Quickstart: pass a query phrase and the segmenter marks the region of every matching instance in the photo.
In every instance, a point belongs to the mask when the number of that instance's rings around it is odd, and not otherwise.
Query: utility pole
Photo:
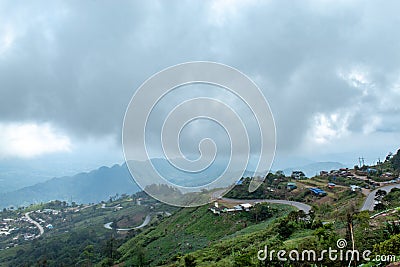
[[[365,161],[364,163],[365,158],[361,157],[359,157],[359,161],[360,167],[361,167],[365,166]]]
[[[382,163],[379,157],[378,159],[377,166],[380,172],[382,172]]]

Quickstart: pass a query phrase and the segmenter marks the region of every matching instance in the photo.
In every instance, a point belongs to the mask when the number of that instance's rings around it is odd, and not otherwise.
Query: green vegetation
[[[242,184],[236,186],[230,191],[224,196],[228,198],[241,199],[294,199],[300,194],[305,191],[304,188],[300,190],[294,190],[291,192],[287,188],[287,183],[293,180],[291,177],[286,177],[280,172],[275,173],[277,174],[268,173],[263,183],[253,192],[249,194],[248,189],[251,179],[250,177],[242,178]]]
[[[390,163],[391,163],[394,170],[399,173],[400,171],[400,148],[394,156],[390,159]]]
[[[159,212],[174,212],[176,208],[159,203],[147,197],[141,193],[132,196],[124,195],[118,198],[114,198],[106,203],[87,205],[69,205],[65,202],[55,201],[38,205],[33,205],[24,210],[6,210],[0,214],[2,219],[9,218],[16,220],[24,216],[25,212],[32,211],[30,216],[33,220],[42,221],[45,231],[42,236],[24,241],[24,233],[28,232],[28,227],[33,227],[37,234],[40,234],[33,225],[28,223],[20,224],[22,228],[12,232],[17,239],[2,237],[0,241],[0,266],[73,266],[77,263],[80,267],[100,262],[109,263],[115,261],[121,256],[116,249],[125,242],[141,231],[137,230],[119,232],[105,228],[104,223],[113,222],[116,226],[131,227],[140,225],[147,214],[153,214],[151,223],[156,224],[164,216]],[[135,199],[142,198],[142,205],[137,205]],[[53,225],[51,229],[45,228],[49,224]],[[18,245],[13,246],[9,243]]]
[[[374,166],[363,166],[351,170],[343,169],[338,171],[326,172],[309,179],[295,179],[286,176],[281,172],[268,175],[260,187],[252,193],[247,192],[250,178],[243,178],[242,183],[235,186],[223,199],[218,200],[221,210],[228,210],[239,203],[228,198],[243,199],[243,204],[249,199],[281,199],[303,202],[313,207],[309,215],[288,205],[261,203],[256,204],[247,211],[234,211],[215,214],[206,206],[194,208],[178,208],[165,205],[150,198],[142,191],[131,196],[125,195],[111,197],[108,202],[88,205],[69,204],[64,201],[53,201],[48,203],[33,205],[27,208],[4,209],[0,218],[12,221],[8,224],[19,225],[21,229],[15,231],[14,236],[19,235],[17,247],[12,235],[1,237],[0,242],[0,249],[1,266],[172,266],[219,266],[223,267],[250,266],[308,266],[313,263],[319,266],[349,266],[348,262],[332,262],[327,258],[321,261],[310,260],[280,262],[275,256],[273,260],[261,261],[257,259],[258,252],[266,247],[271,250],[314,250],[318,252],[330,248],[337,248],[337,239],[345,239],[347,243],[346,249],[354,248],[360,251],[372,250],[372,257],[382,254],[400,255],[400,189],[393,188],[388,194],[383,190],[377,191],[376,206],[381,212],[359,211],[373,183],[383,180],[396,179],[399,171],[399,162],[400,155],[399,150],[396,155],[390,155],[384,162]],[[43,221],[42,225],[51,224],[54,228],[46,228],[44,234],[38,238],[39,232],[30,222],[19,220],[27,212],[36,221]],[[385,266],[383,262],[366,262],[362,261],[352,262],[351,266]],[[117,228],[130,229],[141,224],[148,215],[151,223],[139,229],[117,231]],[[326,190],[327,196],[315,195],[308,189],[317,187]],[[27,240],[20,239],[24,231],[31,233],[33,237]],[[288,187],[289,182],[296,182],[296,187]]]
[[[394,188],[385,196],[384,196],[383,200],[389,203],[392,207],[396,207],[400,206],[400,189],[396,188]]]
[[[259,204],[250,212],[226,213],[220,215],[216,215],[206,209],[208,207],[188,208],[182,209],[174,215],[165,219],[156,227],[149,228],[133,238],[120,247],[119,251],[122,255],[120,261],[127,262],[132,265],[139,265],[140,261],[150,265],[157,265],[167,263],[168,261],[180,258],[184,254],[201,249],[210,245],[217,240],[236,233],[257,231],[257,222],[265,222],[266,219],[279,217],[288,212],[291,208],[287,206],[269,206],[265,204]]]

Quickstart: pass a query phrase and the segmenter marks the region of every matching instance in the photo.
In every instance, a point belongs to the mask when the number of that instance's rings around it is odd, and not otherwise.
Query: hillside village
[[[6,218],[2,218],[0,224],[1,225],[0,232],[0,250],[7,249],[11,247],[15,247],[27,241],[31,241],[38,238],[44,234],[44,232],[51,232],[55,227],[59,227],[67,224],[72,214],[78,213],[82,209],[86,209],[92,205],[81,205],[76,207],[68,207],[64,206],[60,209],[54,209],[48,208],[33,210],[35,211],[24,212],[20,209],[14,212],[7,211],[3,211],[2,216],[11,216]]]
[[[377,204],[382,204],[379,196],[375,196],[376,190],[380,188],[384,191],[387,192],[394,187],[400,187],[400,181],[399,172],[394,172],[390,167],[388,159],[386,162],[378,164],[375,166],[364,166],[360,167],[356,166],[352,169],[346,168],[342,168],[335,170],[322,171],[313,177],[309,178],[300,170],[294,170],[290,176],[285,175],[280,170],[274,174],[270,173],[266,176],[263,184],[254,192],[250,194],[246,191],[251,178],[242,178],[236,183],[235,188],[228,193],[225,197],[229,198],[250,199],[278,199],[310,203],[317,203],[332,202],[343,194],[356,194],[360,200],[368,197],[374,200],[368,207],[362,207],[367,209],[372,210],[378,205],[376,209],[383,208]],[[211,209],[220,212],[227,212],[240,211],[240,207],[216,207]]]
[[[102,202],[97,204],[84,204],[78,205],[74,203],[71,205],[63,201],[53,201],[38,205],[32,205],[26,209],[20,208],[16,210],[12,208],[3,210],[0,214],[0,251],[28,243],[43,236],[47,237],[68,232],[84,220],[94,216],[99,216],[104,217],[104,222],[110,220],[115,223],[118,218],[126,216],[131,212],[135,210],[144,210],[138,214],[147,214],[146,210],[152,211],[159,204],[145,195],[138,196],[134,195],[135,198],[130,198],[126,195],[121,195],[120,200],[114,197],[111,203]],[[130,220],[133,225],[141,223],[141,217],[136,220]],[[107,229],[102,220],[97,226]],[[123,223],[122,226],[128,226]]]

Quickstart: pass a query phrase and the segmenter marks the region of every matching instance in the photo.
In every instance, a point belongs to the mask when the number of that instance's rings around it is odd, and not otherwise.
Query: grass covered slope
[[[293,207],[282,205],[273,205],[259,204],[264,206],[269,212],[263,221],[256,222],[254,212],[225,213],[219,216],[210,212],[206,206],[194,208],[186,208],[182,209],[172,216],[163,220],[157,227],[151,227],[145,230],[141,233],[128,241],[119,248],[121,255],[120,262],[125,262],[126,266],[149,265],[155,266],[165,264],[178,259],[183,255],[213,245],[218,240],[236,233],[240,235],[257,231],[265,228],[264,223],[268,220],[283,216],[293,210]]]

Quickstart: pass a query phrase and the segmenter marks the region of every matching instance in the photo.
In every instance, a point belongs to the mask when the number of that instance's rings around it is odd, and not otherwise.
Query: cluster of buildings
[[[0,239],[1,241],[1,237],[7,237],[11,235],[14,236],[13,234],[15,233],[15,237],[13,237],[13,240],[16,240],[22,237],[26,240],[30,240],[35,238],[35,233],[36,227],[29,222],[29,220],[25,217],[19,217],[21,218],[13,219],[9,218],[3,219],[0,223]]]
[[[239,212],[244,211],[248,212],[253,206],[253,205],[249,203],[245,203],[239,204],[233,207],[234,208],[229,208],[225,206],[221,205],[220,206],[218,202],[215,202],[214,205],[209,208],[210,211],[214,213],[212,214],[217,214],[233,212]]]
[[[16,229],[15,227],[11,227],[11,223],[15,220],[10,218],[4,218],[0,223],[0,236],[7,236],[11,234],[11,232],[15,231]]]
[[[18,246],[20,240],[25,241],[34,240],[37,236],[37,228],[29,222],[25,216],[16,219],[8,218],[3,218],[0,222],[0,250],[5,249],[12,247]]]
[[[52,224],[48,223],[43,219],[39,217],[32,219],[26,215],[23,215],[15,219],[11,218],[3,218],[0,222],[0,250],[5,249],[16,246],[22,241],[28,241],[32,240],[36,238],[40,235],[43,230],[39,229],[39,225],[50,230],[54,228]],[[45,216],[59,215],[62,211],[51,209],[44,209],[33,212],[33,213],[47,215]]]
[[[309,191],[314,195],[320,197],[326,196],[327,194],[327,192],[320,188],[316,187],[314,188],[308,188]],[[350,185],[350,190],[353,192],[358,192],[362,190],[363,189],[359,186],[355,185]],[[296,183],[290,182],[287,185],[287,189],[289,190],[293,190],[297,188],[297,187]],[[336,188],[336,184],[332,182],[330,182],[327,184],[327,188],[332,189]]]
[[[353,172],[352,174],[348,168],[342,168],[338,170],[332,170],[328,172],[329,171],[322,171],[320,172],[320,176],[325,177],[341,177],[352,178],[354,176]]]
[[[57,215],[61,212],[59,210],[49,209],[43,209],[42,212],[43,213],[51,215]]]

